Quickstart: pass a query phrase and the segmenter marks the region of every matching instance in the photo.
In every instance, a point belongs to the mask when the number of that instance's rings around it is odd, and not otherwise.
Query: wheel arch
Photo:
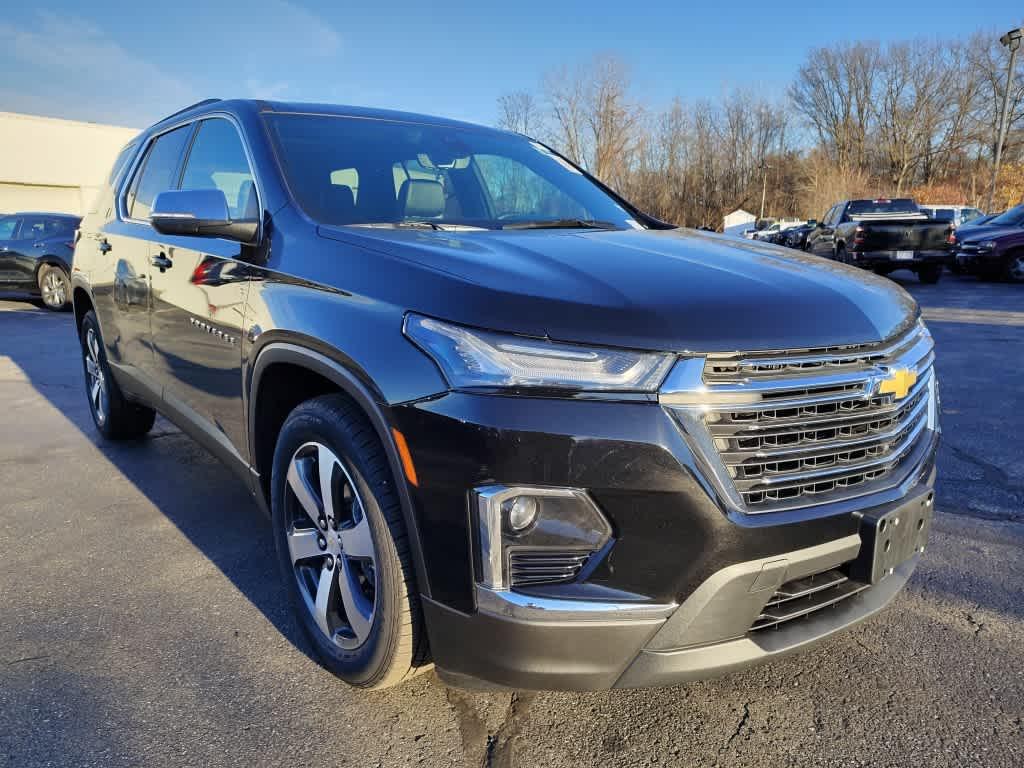
[[[63,258],[51,253],[46,253],[38,257],[34,269],[34,282],[38,285],[39,275],[44,266],[56,266],[63,270],[68,276],[70,283],[71,271],[68,264]]]
[[[294,405],[311,397],[330,392],[340,392],[350,398],[371,423],[384,449],[393,477],[412,551],[419,592],[429,597],[430,591],[416,517],[409,485],[392,431],[392,424],[380,397],[376,396],[366,381],[349,367],[324,353],[291,341],[274,341],[260,348],[250,370],[247,391],[247,417],[250,455],[254,473],[254,490],[270,508],[270,471],[277,434]],[[273,408],[266,398],[274,382],[283,373],[290,374],[288,407]]]
[[[72,301],[76,330],[80,331],[83,320],[87,312],[95,309],[93,301],[87,290],[81,286],[73,283],[72,288]]]

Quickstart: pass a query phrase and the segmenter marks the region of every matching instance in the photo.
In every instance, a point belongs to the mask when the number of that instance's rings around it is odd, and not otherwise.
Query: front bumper
[[[968,273],[973,274],[987,268],[998,266],[1001,262],[1002,254],[994,249],[986,250],[979,250],[975,248],[970,250],[960,250],[956,253],[954,258],[957,265],[960,269]]]
[[[451,393],[433,400],[396,407],[395,421],[407,438],[420,483],[412,490],[429,585],[422,603],[432,652],[440,673],[456,685],[484,681],[511,687],[585,690],[665,684],[720,674],[801,648],[883,608],[910,574],[915,562],[903,563],[889,579],[817,617],[796,622],[800,627],[767,630],[750,637],[747,632],[779,584],[849,562],[857,556],[860,539],[857,513],[866,505],[887,510],[931,491],[935,447],[904,486],[859,501],[756,515],[741,514],[727,507],[707,481],[673,419],[655,401],[609,402]],[[466,490],[489,483],[585,488],[615,528],[614,544],[581,583],[544,586],[516,592],[491,592],[474,584],[474,532]]]

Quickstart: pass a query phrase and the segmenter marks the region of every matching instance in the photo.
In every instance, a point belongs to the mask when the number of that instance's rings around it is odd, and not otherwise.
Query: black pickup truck
[[[941,277],[944,265],[949,262],[952,228],[949,223],[932,220],[910,198],[898,199],[850,200],[837,203],[825,215],[807,239],[806,251],[871,270],[883,276],[897,269],[908,269],[915,272],[922,283],[936,283]]]

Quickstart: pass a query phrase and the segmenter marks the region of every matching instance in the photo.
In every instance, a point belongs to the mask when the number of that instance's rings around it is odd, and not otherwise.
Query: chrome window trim
[[[259,214],[258,220],[257,240],[262,239],[265,213],[261,184],[255,172],[254,156],[239,122],[234,116],[226,112],[215,111],[195,116],[172,123],[147,137],[134,159],[127,173],[123,174],[117,193],[116,207],[118,220],[123,222],[151,226],[149,220],[132,218],[128,213],[126,205],[127,193],[136,174],[142,171],[141,167],[153,143],[162,136],[180,128],[190,125],[197,129],[202,121],[213,119],[223,119],[232,124],[241,143],[256,191]],[[180,187],[181,175],[184,171],[191,153],[198,131],[194,130],[186,148],[182,161],[178,169],[179,173],[175,189]],[[212,238],[227,241],[227,238]]]

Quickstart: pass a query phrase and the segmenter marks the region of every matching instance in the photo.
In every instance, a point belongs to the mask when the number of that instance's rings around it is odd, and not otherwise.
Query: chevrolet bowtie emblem
[[[906,368],[896,368],[890,370],[887,376],[880,381],[878,392],[880,394],[893,394],[896,400],[904,399],[917,381],[917,373]]]

